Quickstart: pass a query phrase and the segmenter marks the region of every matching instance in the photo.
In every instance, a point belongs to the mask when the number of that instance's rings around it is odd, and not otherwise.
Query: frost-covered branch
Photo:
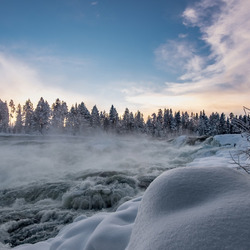
[[[249,144],[250,142],[250,118],[249,113],[250,115],[250,109],[246,107],[243,107],[245,115],[243,120],[241,119],[234,119],[234,124],[240,129],[242,137],[246,138]],[[247,147],[247,148],[243,150],[239,150],[237,153],[237,161],[234,156],[230,153],[233,163],[237,165],[249,174],[250,174],[250,172],[248,169],[250,168],[250,164],[247,164],[249,163],[243,165],[240,161],[240,156],[244,156],[245,158],[245,162],[248,162],[250,159],[250,147]]]

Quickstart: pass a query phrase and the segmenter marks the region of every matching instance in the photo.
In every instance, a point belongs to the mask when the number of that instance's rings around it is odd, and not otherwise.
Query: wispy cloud
[[[158,47],[155,51],[156,60],[160,68],[167,70],[171,70],[175,72],[182,73],[179,79],[182,80],[190,80],[194,81],[201,78],[199,73],[204,69],[206,62],[205,57],[199,56],[197,51],[193,44],[189,43],[184,40],[170,40],[164,44]]]
[[[21,55],[13,48],[14,46],[8,47],[2,46],[0,53],[0,98],[5,101],[12,99],[16,103],[24,104],[29,97],[35,106],[42,96],[51,104],[58,98],[67,102],[69,108],[72,104],[84,102],[90,110],[94,105],[98,105],[98,109],[108,111],[113,103],[118,111],[122,113],[127,105],[123,97],[125,86],[131,86],[134,84],[120,81],[114,81],[110,82],[104,81],[102,75],[98,73],[98,67],[94,61],[77,57],[57,56],[48,50],[44,50],[32,49],[28,50],[24,47],[20,47]],[[137,111],[136,105],[130,105],[129,108]]]
[[[201,38],[210,48],[211,52],[208,58],[213,60],[214,62],[206,66],[201,73],[203,80],[211,79],[211,84],[219,89],[223,86],[225,91],[235,90],[244,91],[249,91],[249,86],[250,70],[249,72],[250,59],[249,55],[250,49],[250,36],[249,32],[250,26],[250,18],[249,14],[250,2],[247,0],[232,0],[214,1],[211,4],[211,1],[203,0],[194,6],[192,9],[197,17],[196,21],[185,12],[183,14],[184,20],[190,22],[199,28],[202,34]],[[214,11],[214,7],[218,7],[213,16],[211,13],[211,7]],[[197,84],[201,84],[201,82],[197,82]]]
[[[249,103],[250,89],[250,72],[249,68],[250,64],[250,14],[249,16],[250,2],[247,0],[217,0],[213,1],[205,0],[201,0],[184,11],[182,16],[184,25],[199,28],[201,36],[199,38],[203,42],[207,49],[208,55],[201,54],[190,40],[184,38],[168,41],[164,44],[160,45],[155,51],[156,60],[158,65],[162,69],[175,71],[180,74],[176,82],[166,83],[166,87],[160,93],[154,92],[149,93],[146,89],[144,96],[148,98],[158,96],[153,100],[165,100],[165,105],[172,105],[170,100],[174,98],[184,105],[189,97],[193,107],[198,106],[209,109],[213,107],[220,107],[227,110],[238,105],[238,109]],[[141,99],[143,95],[135,95],[130,97],[131,102]]]
[[[57,97],[71,104],[85,100],[91,102],[91,98],[84,96],[80,94],[76,91],[69,91],[59,87],[60,86],[53,86],[53,84],[48,83],[45,85],[41,79],[43,79],[39,72],[36,68],[31,66],[23,61],[15,57],[1,53],[0,54],[0,92],[1,94],[0,99],[9,101],[11,97],[15,102],[23,104],[29,97],[33,102],[35,106],[41,96],[48,100],[52,104]]]
[[[183,38],[189,37],[188,36],[188,34],[185,34],[181,33],[177,36],[182,39]]]

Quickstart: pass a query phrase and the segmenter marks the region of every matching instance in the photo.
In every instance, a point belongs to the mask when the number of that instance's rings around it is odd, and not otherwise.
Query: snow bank
[[[218,135],[214,136],[214,140],[219,143],[220,146],[236,146],[234,147],[242,145],[243,142],[244,144],[246,140],[243,138],[241,134],[234,134],[230,135],[226,134],[227,135]]]
[[[13,248],[20,250],[67,250],[71,249],[78,250],[116,250],[124,250],[129,242],[130,236],[141,198],[136,198],[121,205],[116,212],[110,213],[100,213],[88,218],[84,217],[80,217],[68,226],[64,227],[56,237],[43,242],[41,242],[34,244],[26,244]]]
[[[250,181],[249,176],[230,168],[222,167],[217,168],[201,167],[192,167],[188,168],[180,168],[165,172],[152,183],[144,194],[134,226],[129,244],[126,250],[142,250],[183,249],[187,250],[202,249],[250,249],[250,195],[249,191],[250,187]]]
[[[197,152],[194,156],[194,160],[186,165],[188,167],[198,166],[209,167],[228,167],[237,168],[237,165],[233,161],[232,157],[237,161],[239,156],[239,152],[246,149],[249,145],[249,142],[243,137],[239,134],[231,135],[226,134],[224,135],[217,135],[212,138],[211,137],[212,141],[209,140],[209,144],[212,146],[207,147],[207,150],[205,150],[205,144],[203,150]],[[241,155],[239,159],[243,165],[249,164],[249,162],[244,155]]]

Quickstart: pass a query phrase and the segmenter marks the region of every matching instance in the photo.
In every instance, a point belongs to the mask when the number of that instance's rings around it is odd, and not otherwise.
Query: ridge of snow
[[[249,176],[231,168],[225,167],[212,168],[206,167],[190,167],[174,169],[166,172],[156,179],[149,187],[144,194],[132,232],[130,242],[126,250],[142,250],[183,249],[187,250],[204,249],[250,249],[249,231],[250,229],[250,181]]]

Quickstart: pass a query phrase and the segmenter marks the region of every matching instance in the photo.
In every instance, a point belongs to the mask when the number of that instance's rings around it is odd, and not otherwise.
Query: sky
[[[25,0],[0,0],[0,99],[23,104],[30,98],[35,107],[41,96],[51,104],[58,98],[67,102],[68,106],[83,101],[90,111],[95,104],[100,111],[108,111],[113,104],[121,115],[127,107],[132,112],[139,110],[144,113],[144,117],[165,108],[176,110],[197,112],[204,109],[207,113],[216,112],[233,112],[237,114],[243,113],[242,106],[248,106],[250,91],[250,31],[250,0],[244,0],[128,0],[45,0],[41,1]]]

